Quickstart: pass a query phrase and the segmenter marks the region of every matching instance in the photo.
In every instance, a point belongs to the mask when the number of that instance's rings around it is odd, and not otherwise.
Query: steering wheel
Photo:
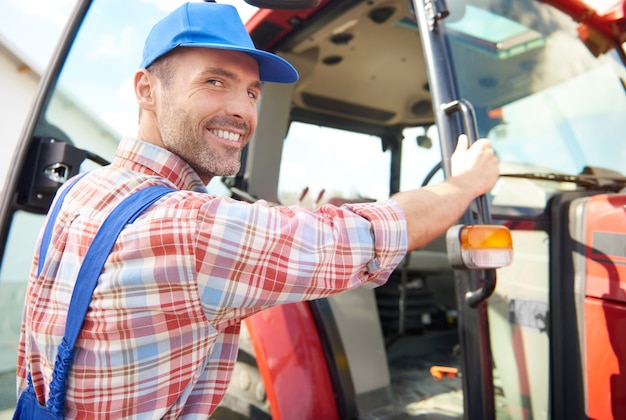
[[[424,179],[421,185],[422,187],[428,185],[437,172],[442,169],[442,161],[439,161],[428,173]]]

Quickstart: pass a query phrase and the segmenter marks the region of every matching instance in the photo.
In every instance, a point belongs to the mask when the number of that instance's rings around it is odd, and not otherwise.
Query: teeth
[[[211,130],[212,133],[217,136],[227,140],[230,141],[235,142],[239,141],[240,137],[240,135],[236,133],[231,132],[224,130]]]

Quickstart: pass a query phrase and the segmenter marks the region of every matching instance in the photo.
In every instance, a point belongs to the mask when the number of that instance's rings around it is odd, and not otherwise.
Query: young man
[[[234,7],[211,3],[189,3],[179,8],[155,26],[146,41],[141,69],[135,73],[134,86],[140,113],[137,139],[123,138],[111,165],[87,174],[70,190],[56,220],[52,240],[41,275],[36,276],[37,257],[34,262],[27,294],[18,365],[18,393],[27,386],[27,372],[31,372],[34,388],[41,402],[47,394],[56,350],[63,334],[67,308],[80,264],[104,218],[129,194],[151,185],[166,185],[178,191],[164,197],[123,230],[101,273],[76,346],[65,399],[65,418],[122,418],[139,416],[153,418],[206,417],[213,412],[225,393],[236,357],[240,320],[276,304],[319,298],[364,285],[382,285],[407,251],[428,243],[455,222],[475,197],[490,190],[499,174],[490,142],[481,139],[469,148],[463,136],[452,160],[453,175],[439,185],[396,194],[388,202],[323,207],[312,212],[290,207],[271,207],[262,201],[250,204],[207,194],[204,186],[215,176],[235,174],[239,169],[241,151],[250,140],[257,124],[257,104],[264,81],[291,83],[297,80],[296,70],[280,57],[255,49]]]

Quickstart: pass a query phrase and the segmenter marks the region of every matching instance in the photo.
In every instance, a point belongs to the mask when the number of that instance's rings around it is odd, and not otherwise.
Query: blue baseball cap
[[[146,68],[160,57],[177,47],[198,47],[239,51],[250,54],[258,63],[260,80],[269,82],[292,83],[298,80],[298,74],[295,68],[286,60],[272,53],[257,49],[251,39],[235,7],[230,5],[210,2],[190,2],[182,5],[156,24],[151,30],[145,42],[141,68]]]

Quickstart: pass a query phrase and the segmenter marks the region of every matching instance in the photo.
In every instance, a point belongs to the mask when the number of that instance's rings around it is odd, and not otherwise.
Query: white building
[[[20,134],[34,98],[40,78],[40,70],[36,70],[32,64],[28,62],[26,58],[20,54],[16,47],[0,34],[0,142],[3,147],[0,156],[0,188],[4,185],[6,174],[10,169],[15,145]]]

